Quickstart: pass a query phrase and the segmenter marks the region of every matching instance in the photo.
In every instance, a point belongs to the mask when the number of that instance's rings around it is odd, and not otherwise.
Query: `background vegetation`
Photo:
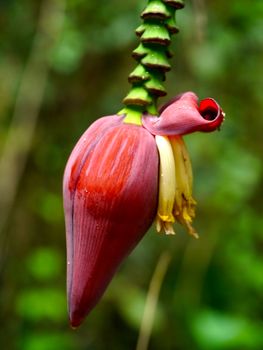
[[[134,349],[137,341],[145,300],[152,275],[160,255],[165,251],[172,256],[162,287],[149,348],[155,350],[184,350],[263,349],[263,270],[262,163],[263,97],[262,93],[263,73],[263,0],[216,0],[212,1],[198,0],[186,1],[186,8],[177,14],[180,33],[174,37],[173,69],[166,82],[169,98],[182,91],[193,90],[202,98],[209,96],[216,98],[226,112],[226,120],[220,133],[191,135],[185,138],[192,156],[195,178],[195,195],[199,204],[195,225],[201,237],[197,240],[190,239],[179,227],[177,237],[159,236],[152,229],[132,254],[124,263],[99,304],[79,330],[73,331],[68,327],[65,293],[65,245],[61,190],[63,170],[70,151],[79,137],[92,121],[101,116],[114,113],[122,108],[121,101],[128,90],[127,74],[136,66],[130,55],[138,42],[133,31],[140,23],[139,14],[145,4],[146,0],[42,0],[1,0],[0,5],[0,119],[0,342],[6,349],[37,350],[73,350]]]

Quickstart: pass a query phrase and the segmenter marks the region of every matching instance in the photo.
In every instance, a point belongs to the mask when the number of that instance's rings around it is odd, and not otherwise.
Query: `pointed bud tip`
[[[84,319],[79,317],[75,317],[74,315],[70,315],[69,320],[70,326],[72,330],[76,330],[82,323]]]
[[[78,327],[79,326],[73,326],[70,322],[70,325],[71,329],[75,331]]]
[[[74,303],[74,300],[71,300],[70,304],[69,302],[68,314],[69,322],[71,329],[76,330],[83,322],[87,313],[83,313],[83,310],[78,306]]]

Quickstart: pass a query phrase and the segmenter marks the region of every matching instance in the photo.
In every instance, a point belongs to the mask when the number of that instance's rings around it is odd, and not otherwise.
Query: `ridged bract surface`
[[[64,205],[66,220],[67,244],[67,285],[69,314],[71,325],[76,327],[97,303],[121,262],[130,252],[146,232],[153,221],[157,210],[158,154],[154,138],[149,132],[142,127],[130,124],[124,124],[120,116],[110,116],[99,119],[83,134],[73,151],[67,164],[64,176]]]

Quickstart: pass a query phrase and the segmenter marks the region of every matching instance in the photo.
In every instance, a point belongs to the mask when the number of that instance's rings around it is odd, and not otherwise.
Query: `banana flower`
[[[224,113],[214,99],[207,98],[199,102],[197,96],[190,91],[176,97],[161,109],[159,117],[145,114],[141,116],[141,125],[132,124],[125,121],[125,115],[113,115],[101,118],[94,122],[81,137],[72,152],[65,169],[63,187],[67,245],[67,286],[69,317],[72,327],[78,327],[85,317],[94,307],[100,299],[120,264],[145,234],[155,220],[158,233],[175,234],[173,224],[177,222],[183,225],[192,236],[199,237],[192,225],[196,203],[192,196],[192,172],[190,160],[182,135],[198,131],[210,132],[219,128],[224,118]]]

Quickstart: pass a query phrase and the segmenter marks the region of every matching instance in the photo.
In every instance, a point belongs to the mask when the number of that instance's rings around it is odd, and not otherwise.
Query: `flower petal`
[[[176,188],[174,205],[174,209],[173,213],[176,220],[187,228],[189,234],[198,239],[198,235],[194,229],[191,224],[193,219],[195,215],[195,207],[196,203],[192,196],[192,183],[193,179],[191,163],[189,155],[185,144],[181,136],[174,136],[169,138],[172,146],[175,162],[176,184]]]
[[[142,119],[142,123],[145,128],[154,135],[168,136],[173,135],[182,135],[198,131],[209,132],[219,128],[224,118],[224,114],[222,110],[215,100],[211,98],[207,98],[201,101],[199,105],[197,96],[191,92],[186,92],[176,97],[168,104],[161,109],[160,117],[148,115],[144,115]]]
[[[174,201],[175,197],[176,185],[175,166],[175,162],[173,154],[173,150],[170,142],[168,137],[162,136],[157,135],[155,139],[159,154],[159,190],[158,207],[156,220],[157,226],[157,231],[160,232],[163,228],[166,234],[175,234],[172,225],[175,221],[173,214]]]

